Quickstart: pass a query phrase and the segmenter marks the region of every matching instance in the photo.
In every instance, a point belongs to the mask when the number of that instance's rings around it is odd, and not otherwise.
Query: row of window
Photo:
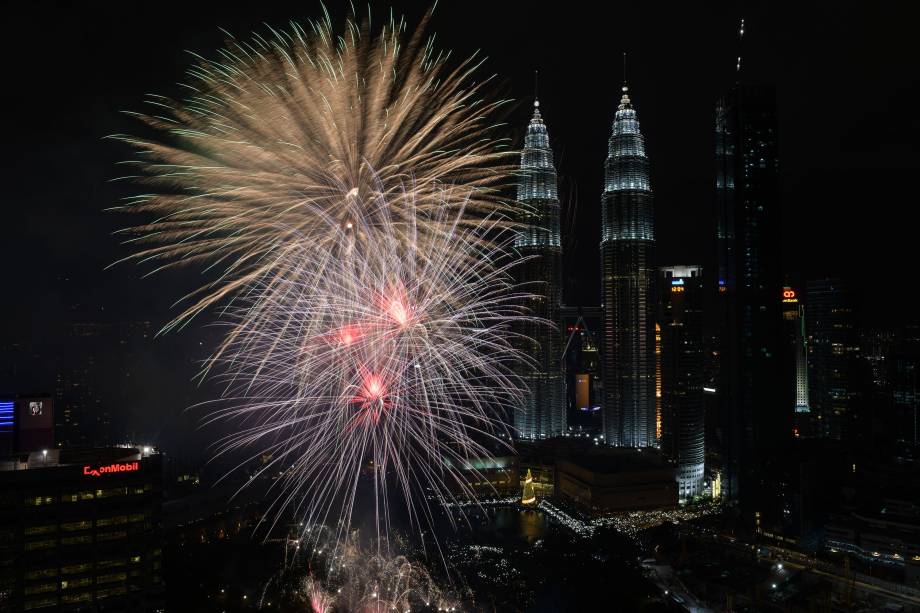
[[[136,564],[140,563],[142,559],[142,555],[135,555],[128,558],[118,558],[99,561],[95,563],[95,569],[100,570],[112,568],[122,567],[128,564]],[[82,563],[62,566],[60,569],[60,575],[71,575],[89,572],[93,569],[93,563]],[[40,569],[27,572],[24,577],[28,580],[33,580],[48,577],[56,577],[59,573],[57,566],[49,568]],[[71,586],[75,580],[64,580],[61,587],[67,587],[69,581]]]
[[[57,547],[57,539],[44,539],[40,540],[26,542],[24,546],[25,551],[34,551],[46,549],[51,549]],[[89,534],[65,537],[60,539],[60,543],[64,545],[89,544],[93,542],[93,535]],[[95,535],[96,542],[116,540],[127,537],[127,531],[123,530],[114,531],[100,532]]]
[[[142,486],[126,486],[66,493],[60,496],[60,502],[76,502],[97,499],[103,499],[113,497],[131,495],[139,495],[153,491],[153,485],[148,483]],[[54,504],[58,501],[56,496],[40,495],[42,496],[31,496],[24,499],[25,506],[45,506]]]
[[[93,591],[86,591],[84,592],[61,595],[60,604],[73,604],[93,601]],[[30,610],[47,608],[59,606],[57,598],[45,598],[43,599],[29,601],[25,603],[24,610]],[[114,587],[95,591],[95,599],[100,600],[117,596],[125,595],[128,587],[122,586]]]
[[[121,515],[97,519],[95,522],[95,527],[104,527],[123,524],[130,522],[138,522],[149,518],[150,513],[137,513],[129,515]],[[60,530],[68,532],[86,530],[93,527],[93,520],[81,520],[79,521],[60,523]],[[25,536],[33,536],[54,533],[58,528],[58,524],[49,524],[38,526],[30,526],[24,529]]]

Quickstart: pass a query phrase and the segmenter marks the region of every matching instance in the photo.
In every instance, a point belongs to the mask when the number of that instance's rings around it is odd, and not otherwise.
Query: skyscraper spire
[[[740,25],[738,33],[738,53],[736,67],[736,72],[740,72],[741,68],[742,58],[742,48],[743,38],[745,30],[745,19],[742,17],[740,20]]]
[[[521,175],[517,189],[517,200],[526,207],[523,220],[526,225],[522,230],[515,242],[515,247],[530,246],[541,246],[560,247],[560,227],[556,172],[554,166],[552,149],[550,148],[548,132],[539,108],[539,101],[535,96],[533,114],[528,126],[521,156]]]
[[[539,107],[538,83],[538,70],[534,69],[534,106]]]
[[[514,243],[520,254],[530,258],[516,268],[516,279],[524,291],[532,295],[524,304],[531,314],[554,323],[559,320],[561,303],[561,267],[560,210],[557,192],[557,179],[547,129],[540,112],[535,71],[533,115],[528,125],[521,157],[520,177],[517,188],[519,232]],[[562,341],[557,332],[546,325],[519,322],[515,327],[522,349],[531,359],[532,365],[523,365],[520,375],[529,389],[515,415],[514,424],[518,436],[529,439],[561,436],[565,430],[565,398],[562,371]]]
[[[625,50],[623,53],[623,92],[628,91],[627,74],[627,53]]]

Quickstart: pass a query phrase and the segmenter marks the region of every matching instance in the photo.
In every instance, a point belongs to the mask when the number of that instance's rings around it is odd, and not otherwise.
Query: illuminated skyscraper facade
[[[790,286],[783,287],[782,298],[783,316],[786,340],[788,344],[787,359],[784,360],[787,370],[785,376],[788,386],[791,379],[792,398],[791,403],[794,414],[793,423],[793,432],[795,437],[807,437],[812,435],[810,409],[808,377],[807,343],[805,307],[799,300],[798,292]]]
[[[603,429],[606,442],[613,446],[647,447],[656,445],[655,348],[655,281],[653,216],[648,163],[636,113],[624,84],[623,93],[612,127],[605,170],[605,186],[602,198],[602,237],[601,246],[602,294],[604,313],[602,364],[604,390]]]
[[[539,109],[539,101],[535,101],[533,116],[528,126],[521,158],[521,174],[517,189],[521,229],[514,246],[527,261],[518,266],[516,276],[524,291],[532,295],[526,305],[532,315],[557,325],[560,320],[562,255],[560,233],[560,210],[557,189],[557,178],[547,130]],[[547,438],[562,435],[566,428],[565,394],[562,361],[562,340],[560,332],[544,324],[522,323],[516,331],[529,340],[524,348],[534,363],[525,367],[521,374],[529,390],[521,407],[515,412],[514,423],[517,436],[527,439]]]
[[[792,361],[794,368],[794,413],[810,413],[807,352],[807,335],[806,330],[805,307],[799,300],[798,292],[790,286],[784,286],[782,296],[783,318],[787,323],[789,331],[788,337],[792,345]]]

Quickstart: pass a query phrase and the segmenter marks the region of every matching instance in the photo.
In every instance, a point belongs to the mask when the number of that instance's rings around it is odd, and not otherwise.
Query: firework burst
[[[122,209],[157,216],[153,222],[127,230],[140,249],[128,259],[153,265],[157,270],[196,263],[216,272],[216,279],[185,298],[189,305],[170,325],[177,325],[266,278],[281,275],[292,256],[309,246],[311,266],[322,265],[322,254],[336,251],[344,230],[354,229],[357,219],[367,220],[367,207],[381,196],[392,201],[386,223],[403,224],[407,212],[398,208],[402,192],[411,188],[413,206],[422,212],[444,207],[444,185],[455,185],[457,198],[447,204],[463,203],[467,213],[486,214],[502,211],[504,205],[497,193],[507,180],[509,156],[491,135],[491,117],[501,102],[486,103],[479,97],[487,80],[474,83],[472,76],[479,63],[474,57],[451,69],[446,54],[437,52],[431,39],[424,39],[424,24],[405,42],[406,22],[391,19],[374,37],[368,21],[347,20],[342,35],[336,33],[327,14],[325,19],[241,40],[231,37],[217,59],[199,58],[185,85],[191,96],[182,103],[155,96],[149,100],[155,111],[136,115],[164,138],[146,139],[128,135],[114,136],[138,149],[135,178],[150,186],[150,192],[133,197]],[[440,232],[433,221],[416,228],[422,232]],[[374,240],[366,227],[358,240]]]
[[[129,229],[138,250],[129,260],[151,264],[155,270],[198,264],[214,277],[186,298],[186,306],[166,329],[181,325],[209,307],[220,306],[227,337],[203,370],[225,386],[208,419],[234,422],[235,432],[217,443],[218,454],[247,449],[254,455],[272,457],[262,471],[283,476],[274,483],[274,519],[293,507],[309,526],[331,521],[346,535],[362,474],[373,483],[377,534],[386,533],[391,485],[407,500],[411,521],[433,520],[429,500],[447,501],[458,493],[472,495],[464,474],[472,457],[484,456],[522,392],[512,365],[524,359],[511,340],[510,323],[526,316],[508,270],[515,264],[507,203],[498,196],[511,176],[499,143],[488,136],[497,104],[480,101],[483,83],[472,83],[473,59],[452,70],[419,29],[404,45],[405,22],[390,20],[374,38],[369,27],[349,18],[341,36],[335,34],[329,18],[243,41],[231,38],[217,61],[200,58],[187,85],[191,97],[183,104],[155,97],[156,113],[137,115],[160,133],[161,138],[116,137],[138,147],[137,178],[150,186],[149,192],[131,199],[123,209],[156,216],[153,222]]]
[[[497,431],[507,434],[500,417],[520,399],[520,388],[511,367],[521,358],[511,342],[510,324],[523,315],[509,274],[506,244],[483,238],[497,229],[487,218],[474,227],[455,223],[463,216],[444,207],[433,221],[446,230],[423,241],[405,241],[392,223],[377,227],[375,254],[349,255],[348,238],[342,253],[318,269],[297,265],[304,259],[295,253],[290,273],[253,286],[227,314],[227,344],[215,363],[227,390],[211,418],[238,422],[233,433],[219,442],[219,453],[248,448],[273,458],[260,469],[265,475],[283,474],[275,485],[274,511],[294,505],[310,525],[342,519],[342,529],[347,531],[360,479],[369,473],[375,491],[377,530],[386,533],[388,478],[392,479],[408,501],[412,519],[432,520],[427,500],[449,501],[456,495],[472,495],[464,474],[470,459],[494,453],[484,445]],[[433,213],[414,212],[424,224]],[[377,204],[384,209],[391,203],[381,197]]]

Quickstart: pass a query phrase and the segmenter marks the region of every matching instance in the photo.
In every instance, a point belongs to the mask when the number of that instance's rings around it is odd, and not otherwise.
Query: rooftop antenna
[[[745,19],[742,17],[740,20],[740,24],[738,36],[739,46],[739,54],[737,58],[736,68],[736,72],[740,72],[741,66],[741,62],[742,58],[741,53],[742,42],[745,29]]]
[[[538,71],[536,68],[534,71],[534,106],[539,108],[538,91]]]
[[[625,50],[623,53],[623,91],[627,91],[627,53]]]

